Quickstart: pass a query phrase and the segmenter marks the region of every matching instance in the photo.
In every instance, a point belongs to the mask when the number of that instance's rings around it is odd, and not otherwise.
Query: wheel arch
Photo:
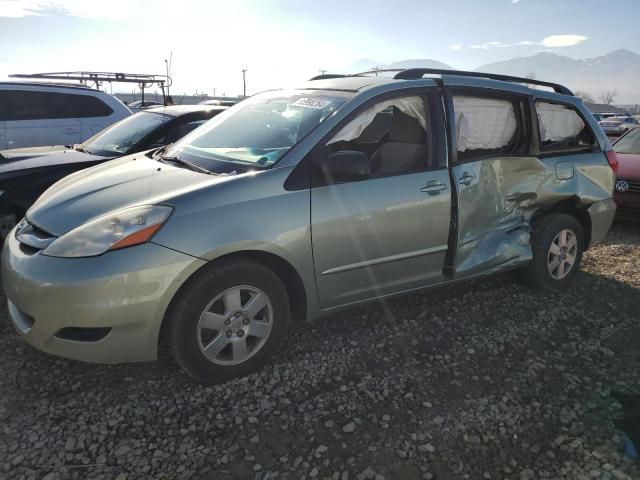
[[[165,311],[160,328],[158,342],[158,350],[160,355],[165,337],[167,323],[166,319],[174,300],[188,284],[190,279],[204,268],[210,268],[220,263],[235,259],[248,259],[264,266],[268,268],[278,276],[283,283],[290,301],[291,312],[294,322],[302,321],[306,320],[308,305],[307,294],[303,280],[292,264],[280,256],[269,252],[258,250],[242,250],[221,255],[209,261],[196,270],[186,279],[175,293],[168,305]]]
[[[551,213],[563,213],[571,216],[577,219],[583,229],[584,243],[584,252],[588,249],[591,243],[592,227],[591,222],[591,218],[586,207],[582,206],[578,197],[573,197],[543,208],[539,209],[534,216],[532,220],[532,224],[537,220]]]

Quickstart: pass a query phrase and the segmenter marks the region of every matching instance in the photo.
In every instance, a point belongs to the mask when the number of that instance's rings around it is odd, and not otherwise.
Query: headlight
[[[45,255],[59,257],[87,257],[99,255],[105,252],[139,244],[149,241],[160,228],[172,212],[172,207],[160,205],[148,205],[135,207],[113,212],[93,220],[70,231],[54,241],[41,252]]]

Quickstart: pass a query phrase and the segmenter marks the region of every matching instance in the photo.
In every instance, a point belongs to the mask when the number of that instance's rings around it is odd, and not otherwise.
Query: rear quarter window
[[[111,115],[113,111],[111,108],[98,98],[90,95],[86,95],[70,94],[68,98],[74,117],[82,118],[85,117],[102,117]]]
[[[595,136],[582,117],[574,107],[567,105],[542,101],[536,101],[536,110],[539,127],[540,152],[564,152],[568,153],[589,150],[596,145]]]

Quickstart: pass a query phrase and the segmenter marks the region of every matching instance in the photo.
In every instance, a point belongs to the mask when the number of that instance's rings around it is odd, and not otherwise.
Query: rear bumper
[[[590,247],[602,241],[607,234],[612,224],[616,211],[616,203],[610,198],[593,203],[589,206],[588,210],[591,220],[591,238]]]
[[[9,316],[19,334],[36,349],[58,356],[96,363],[114,363],[153,360],[157,358],[158,335],[164,314],[175,293],[188,277],[206,262],[152,243],[148,243],[90,258],[57,258],[45,256],[38,252],[24,250],[11,232],[2,250],[2,281],[7,296]]]

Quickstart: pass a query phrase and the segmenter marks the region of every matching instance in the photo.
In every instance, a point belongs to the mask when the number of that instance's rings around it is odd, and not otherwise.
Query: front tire
[[[577,277],[584,248],[584,235],[581,224],[576,218],[566,214],[554,213],[538,219],[533,225],[531,236],[533,259],[521,272],[521,277],[525,282],[532,286],[552,291],[561,291],[569,287]]]
[[[261,264],[245,259],[236,259],[221,262],[204,268],[193,276],[180,290],[172,302],[165,319],[167,323],[166,337],[169,350],[178,365],[198,381],[210,384],[249,374],[263,366],[284,340],[290,319],[290,304],[285,288],[278,276]]]

